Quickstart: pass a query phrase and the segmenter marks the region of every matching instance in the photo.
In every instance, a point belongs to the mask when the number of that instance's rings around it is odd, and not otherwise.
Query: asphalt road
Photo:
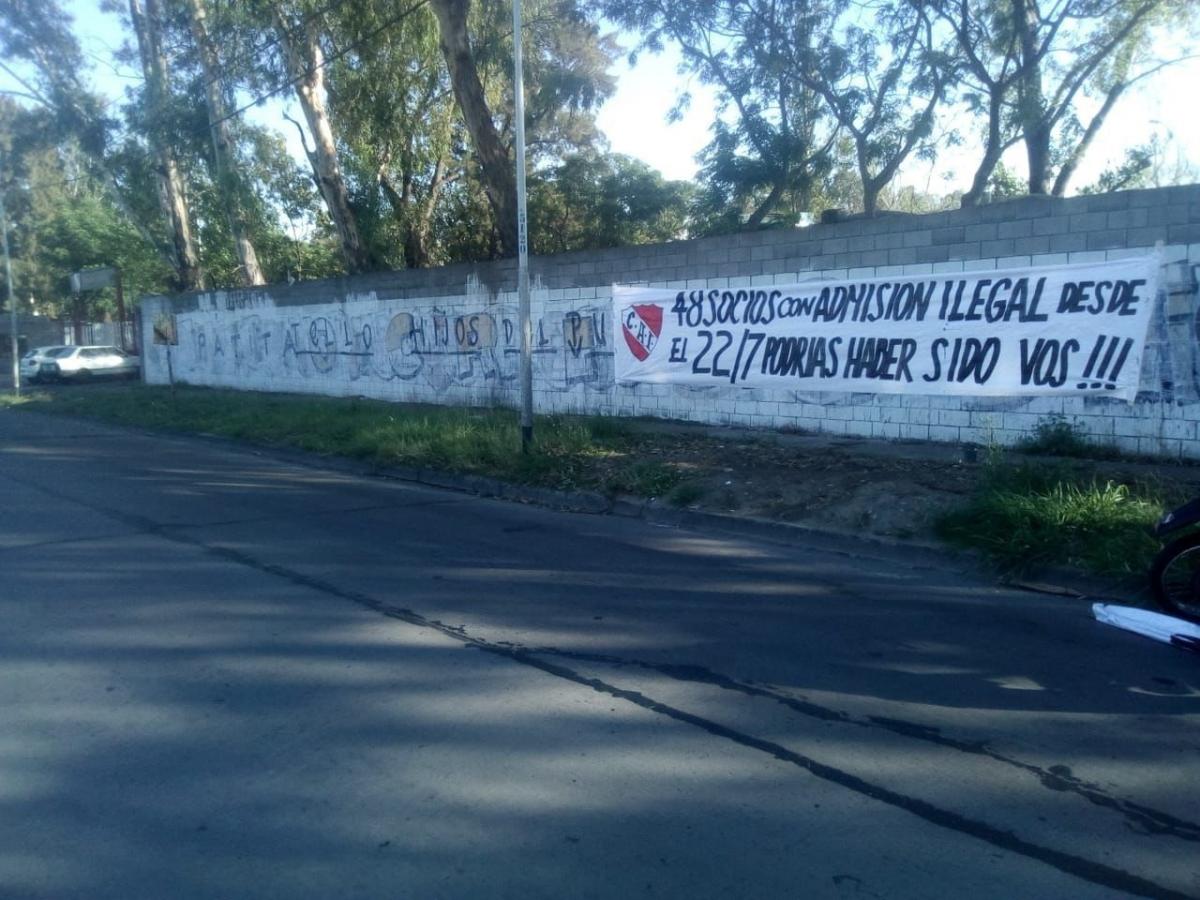
[[[1093,623],[1086,603],[998,589],[932,561],[834,541],[805,546],[657,528],[627,519],[557,513],[311,467],[211,441],[156,437],[64,419],[0,411],[0,894],[3,898],[431,898],[440,897],[1055,898],[1200,896],[1200,663],[1195,656]]]

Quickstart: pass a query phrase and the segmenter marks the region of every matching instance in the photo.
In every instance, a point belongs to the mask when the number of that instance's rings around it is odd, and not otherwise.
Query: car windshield
[[[50,358],[63,358],[69,356],[75,351],[76,347],[61,347],[51,350],[45,355]]]

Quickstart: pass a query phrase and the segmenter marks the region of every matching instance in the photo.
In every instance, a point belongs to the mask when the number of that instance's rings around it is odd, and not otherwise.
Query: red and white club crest
[[[635,304],[625,308],[622,312],[621,321],[623,336],[630,350],[639,361],[645,361],[654,349],[661,334],[663,318],[663,308],[655,304]]]

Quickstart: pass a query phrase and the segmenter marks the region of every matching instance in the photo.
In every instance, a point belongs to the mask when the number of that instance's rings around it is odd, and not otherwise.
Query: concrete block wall
[[[876,438],[1011,444],[1053,415],[1075,422],[1094,438],[1140,454],[1200,458],[1200,351],[1194,271],[1200,264],[1200,185],[1072,198],[1026,198],[982,207],[920,216],[897,214],[825,225],[531,259],[535,335],[534,382],[537,411],[665,418],[773,429],[797,429]],[[611,288],[614,283],[681,288],[760,286],[815,279],[859,278],[1097,261],[1152,251],[1161,242],[1165,290],[1151,327],[1137,402],[1131,404],[1105,397],[1021,398],[964,398],[616,383],[613,374]],[[460,405],[517,405],[519,348],[515,260],[224,291],[143,299],[144,373],[150,383],[177,381],[252,390],[298,392]],[[174,347],[151,339],[156,323],[163,329],[172,317],[178,340]]]

